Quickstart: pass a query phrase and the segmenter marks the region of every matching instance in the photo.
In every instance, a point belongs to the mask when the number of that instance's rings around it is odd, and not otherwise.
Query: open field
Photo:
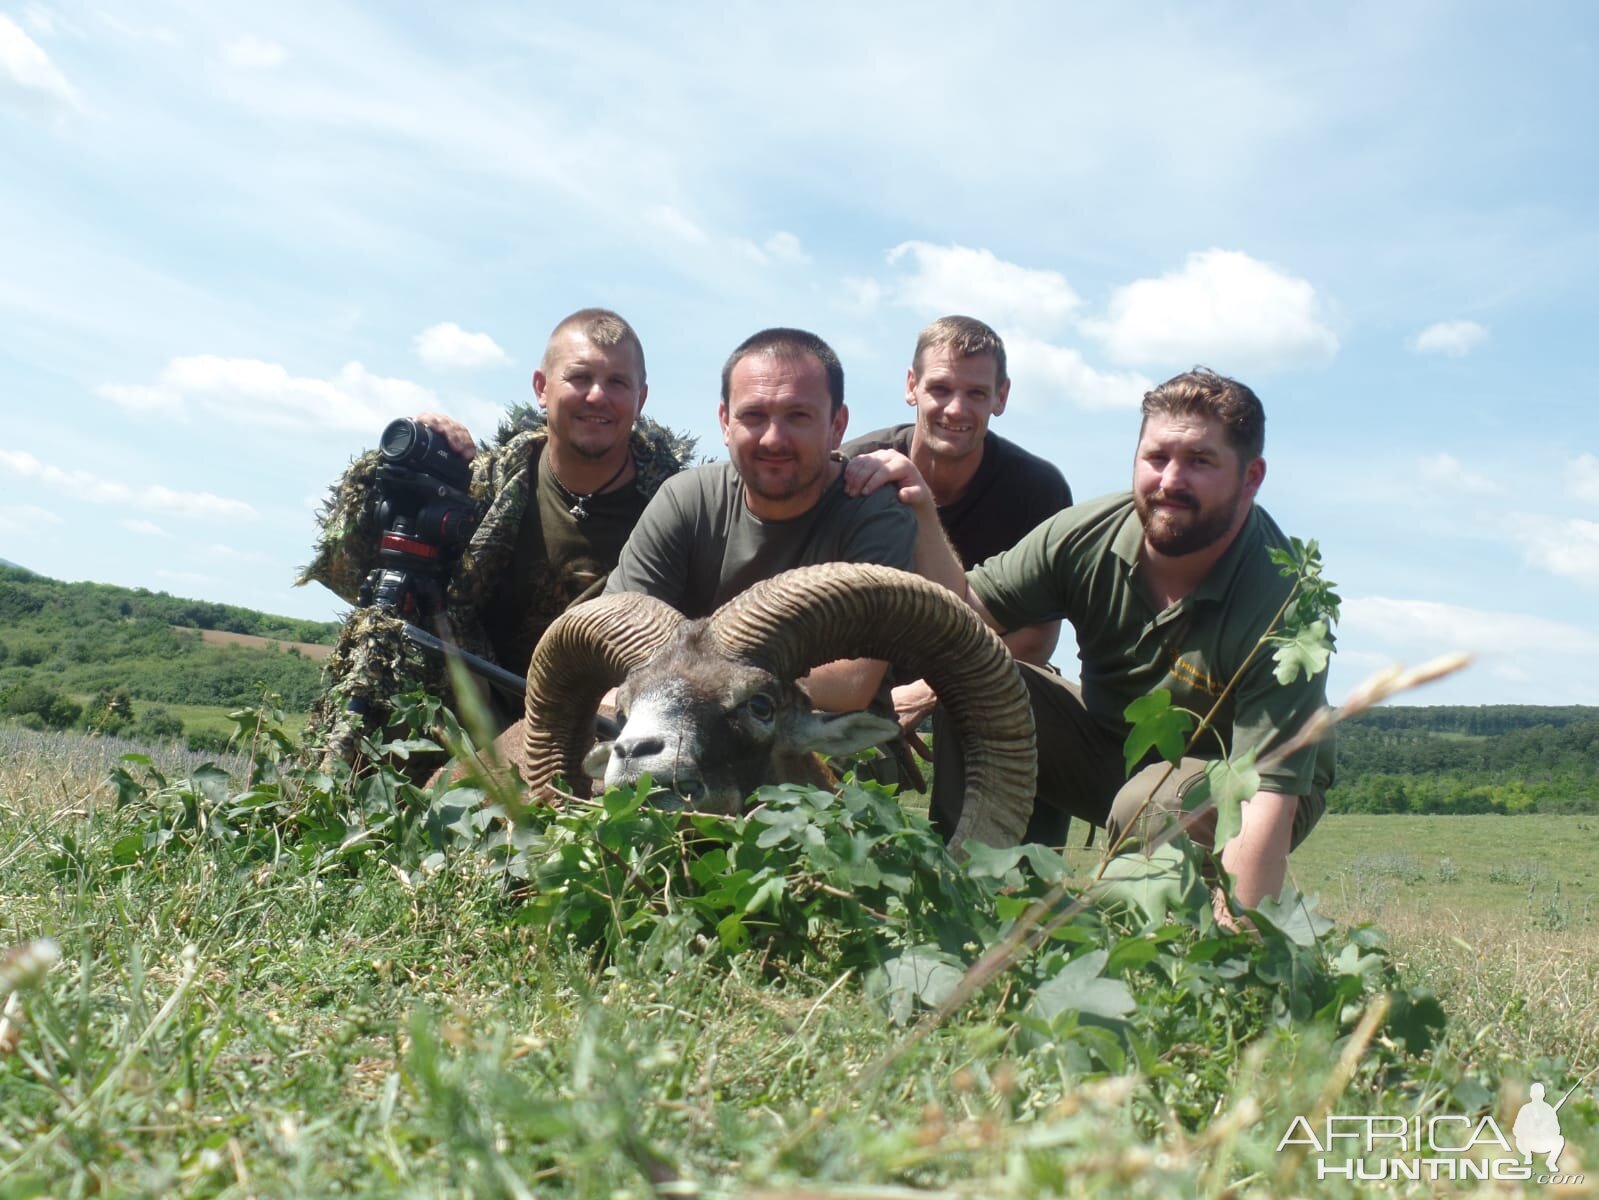
[[[229,718],[229,713],[237,711],[238,706],[198,705],[171,703],[161,706],[182,720],[187,732],[207,731],[230,735],[237,726]],[[296,731],[302,730],[309,719],[309,712],[290,712],[285,715],[285,726]]]
[[[1290,860],[1294,878],[1302,892],[1322,894],[1325,908],[1345,920],[1407,924],[1422,919],[1451,928],[1471,942],[1475,928],[1497,931],[1523,921],[1528,932],[1591,928],[1599,921],[1599,817],[1530,815],[1407,816],[1403,815],[1362,816],[1333,814],[1326,817]]]
[[[241,645],[259,648],[275,648],[285,652],[292,650],[313,661],[322,662],[332,653],[333,646],[329,644],[289,641],[248,634],[211,629],[198,629],[187,626],[173,626],[175,630],[198,633],[204,643],[220,645]]]
[[[1452,1184],[1352,1185],[1299,1172],[1275,1148],[1290,1119],[1329,1097],[1340,1113],[1490,1110],[1506,1130],[1530,1080],[1574,1077],[1594,1065],[1599,944],[1576,881],[1594,878],[1590,818],[1332,818],[1294,860],[1295,875],[1342,917],[1379,917],[1407,977],[1437,986],[1452,1020],[1441,1043],[1419,1059],[1309,1026],[1249,1018],[1250,994],[1220,995],[1210,1028],[1191,1026],[1115,1072],[1055,1051],[1001,1017],[1002,983],[917,1037],[893,1026],[861,986],[859,971],[700,950],[681,958],[660,937],[603,961],[530,915],[470,856],[423,868],[360,853],[260,855],[214,824],[150,848],[148,812],[134,801],[118,812],[103,742],[30,736],[0,745],[0,947],[51,935],[63,959],[28,992],[21,1032],[0,1036],[0,1196],[393,1196],[862,1198],[1102,1196],[1460,1194]],[[1599,1127],[1591,1080],[1564,1109],[1565,1171],[1587,1173],[1575,1188],[1529,1185],[1526,1195],[1593,1195]],[[170,780],[194,768],[194,757],[164,750],[157,765]],[[1541,915],[1536,901],[1560,881],[1563,925]],[[1437,879],[1446,854],[1457,873]]]

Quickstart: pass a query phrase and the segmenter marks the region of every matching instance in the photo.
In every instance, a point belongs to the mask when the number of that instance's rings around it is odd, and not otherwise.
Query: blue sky
[[[1599,263],[1599,11],[1587,4],[711,5],[230,5],[0,3],[0,412],[0,556],[57,578],[115,582],[321,619],[340,611],[330,593],[289,586],[312,538],[311,510],[328,480],[395,415],[442,407],[486,435],[505,406],[522,398],[545,334],[569,310],[600,303],[627,315],[647,346],[651,414],[715,450],[717,370],[739,339],[771,323],[815,328],[844,358],[853,433],[904,419],[903,376],[917,329],[934,315],[963,310],[993,323],[1011,347],[1013,400],[994,428],[1057,462],[1081,498],[1126,487],[1142,389],[1198,362],[1251,382],[1268,408],[1264,505],[1290,533],[1317,538],[1346,602],[1332,687],[1335,699],[1380,665],[1471,649],[1478,665],[1412,702],[1599,704],[1599,370],[1590,351]]]

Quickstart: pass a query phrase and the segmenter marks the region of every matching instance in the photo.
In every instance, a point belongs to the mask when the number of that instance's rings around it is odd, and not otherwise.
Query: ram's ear
[[[835,756],[851,754],[891,740],[899,734],[899,726],[895,720],[865,711],[833,714],[812,711],[799,717],[794,726],[794,743],[796,748]]]
[[[610,759],[612,745],[612,741],[602,741],[595,744],[593,748],[585,755],[582,765],[585,772],[590,778],[602,781]]]

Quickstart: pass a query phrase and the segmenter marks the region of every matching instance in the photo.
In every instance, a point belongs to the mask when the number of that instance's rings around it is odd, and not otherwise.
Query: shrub
[[[76,724],[82,713],[82,706],[40,681],[27,680],[10,688],[1,706],[6,713],[18,716],[33,714],[39,718],[45,728],[66,729]]]
[[[174,740],[183,738],[185,731],[182,720],[163,707],[156,705],[147,707],[139,716],[128,731],[132,736],[141,740],[154,741]]]
[[[35,666],[43,662],[46,656],[46,649],[37,643],[29,642],[18,643],[14,650],[13,659],[15,665],[27,667]]]
[[[187,746],[191,751],[202,752],[226,752],[229,747],[230,736],[228,732],[211,729],[203,729],[190,732],[187,736]]]

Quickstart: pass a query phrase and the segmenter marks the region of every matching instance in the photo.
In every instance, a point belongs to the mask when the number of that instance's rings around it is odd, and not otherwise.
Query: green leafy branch
[[[1325,669],[1335,644],[1331,629],[1339,615],[1340,600],[1333,582],[1324,578],[1318,542],[1291,538],[1289,548],[1269,548],[1270,559],[1292,582],[1290,590],[1265,630],[1203,717],[1172,703],[1170,690],[1160,689],[1129,704],[1122,715],[1132,724],[1123,746],[1128,775],[1152,747],[1169,764],[1120,837],[1106,847],[1099,873],[1122,850],[1161,787],[1208,731],[1225,748],[1225,740],[1213,722],[1263,648],[1272,644],[1276,679],[1285,687],[1302,671],[1308,680]],[[1242,821],[1242,804],[1258,791],[1260,776],[1256,759],[1265,747],[1255,747],[1216,758],[1206,765],[1204,779],[1189,793],[1190,809],[1184,828],[1213,806],[1217,816],[1213,844],[1218,850],[1240,832]]]

